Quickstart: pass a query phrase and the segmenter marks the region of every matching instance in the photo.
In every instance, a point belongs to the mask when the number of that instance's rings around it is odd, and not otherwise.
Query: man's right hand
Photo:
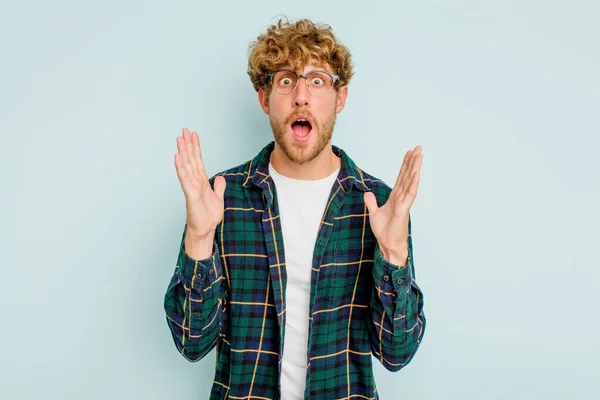
[[[184,128],[181,136],[176,137],[178,152],[175,156],[175,164],[178,177],[186,199],[187,225],[185,240],[185,251],[192,258],[198,260],[209,258],[212,254],[213,241],[216,227],[222,221],[224,210],[224,193],[226,185],[225,177],[217,176],[214,181],[214,192],[211,187],[205,170],[198,136],[196,132],[190,133],[188,129]]]

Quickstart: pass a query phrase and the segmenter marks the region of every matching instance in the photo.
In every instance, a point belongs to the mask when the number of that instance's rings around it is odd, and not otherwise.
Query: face
[[[343,109],[347,93],[347,87],[343,86],[336,91],[335,88],[323,95],[314,95],[308,90],[305,78],[300,78],[296,89],[289,94],[283,95],[272,89],[268,96],[263,90],[259,90],[259,100],[264,111],[269,117],[275,140],[277,146],[289,160],[297,164],[304,164],[313,160],[327,148],[330,143],[337,114]],[[315,69],[332,72],[328,66],[322,67],[311,63],[304,68],[303,75]]]

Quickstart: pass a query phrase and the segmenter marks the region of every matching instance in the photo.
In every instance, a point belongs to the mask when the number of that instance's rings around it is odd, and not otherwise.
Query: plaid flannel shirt
[[[210,399],[279,399],[281,363],[285,338],[286,300],[286,282],[285,255],[274,182],[268,172],[270,154],[275,145],[271,141],[254,159],[219,174],[227,180],[224,217],[216,229],[213,256],[204,260],[194,260],[187,255],[184,248],[185,226],[175,270],[164,298],[167,322],[178,350],[189,361],[199,361],[216,346],[216,371]],[[359,169],[343,150],[333,145],[333,150],[341,159],[340,172],[334,184],[320,225],[312,262],[308,346],[306,375],[297,379],[306,379],[305,399],[323,400],[340,399],[378,399],[372,368],[372,354],[387,370],[398,371],[410,361],[419,347],[426,325],[423,309],[423,295],[415,281],[410,216],[407,265],[397,266],[384,260],[370,227],[368,213],[363,197],[365,190],[374,192],[379,206],[385,203],[391,191],[388,185]],[[209,180],[212,187],[216,175]]]

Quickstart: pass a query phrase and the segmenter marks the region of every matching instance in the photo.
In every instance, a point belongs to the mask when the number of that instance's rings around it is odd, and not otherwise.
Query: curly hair
[[[353,67],[350,52],[346,47],[338,43],[330,26],[325,24],[319,26],[307,19],[303,19],[291,24],[287,19],[280,19],[276,25],[272,25],[265,33],[257,37],[256,41],[252,42],[249,48],[248,74],[256,91],[262,89],[269,93],[271,88],[266,79],[267,73],[287,65],[299,72],[311,61],[330,66],[334,74],[340,77],[335,89],[348,84],[353,74]]]

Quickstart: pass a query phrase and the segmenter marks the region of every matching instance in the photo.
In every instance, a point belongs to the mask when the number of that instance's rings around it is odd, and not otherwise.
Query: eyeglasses
[[[314,70],[302,75],[298,75],[295,71],[287,69],[280,69],[266,74],[267,80],[267,84],[272,83],[274,89],[277,93],[285,95],[292,93],[296,89],[300,78],[305,78],[307,87],[310,93],[319,96],[329,93],[334,86],[339,80],[339,76],[333,74],[322,70]]]

